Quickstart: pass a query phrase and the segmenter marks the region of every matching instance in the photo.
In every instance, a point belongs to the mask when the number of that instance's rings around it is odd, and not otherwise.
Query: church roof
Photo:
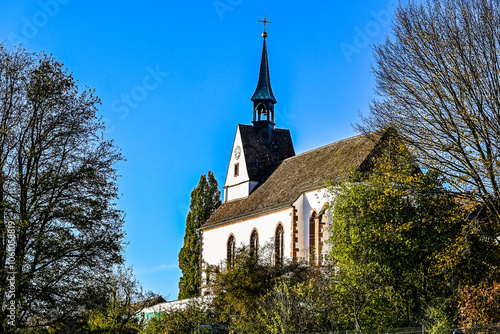
[[[239,128],[245,157],[249,163],[247,163],[247,168],[250,181],[260,181],[268,172],[272,166],[278,162],[295,155],[295,153],[291,137],[289,130],[276,128],[273,131],[271,144],[266,144],[264,139],[256,133],[255,127],[251,125],[246,125],[238,124]]]
[[[270,100],[275,104],[278,102],[275,98],[271,87],[268,61],[266,41],[266,38],[264,38],[260,70],[257,88],[253,95],[251,99],[252,101],[263,100]]]
[[[372,133],[368,135],[360,135],[342,140],[284,160],[274,166],[273,170],[265,177],[247,198],[223,203],[200,229],[205,229],[219,225],[246,219],[289,207],[305,192],[325,187],[325,181],[344,181],[353,167],[364,169],[368,168],[370,164],[370,158],[383,137],[382,133]]]

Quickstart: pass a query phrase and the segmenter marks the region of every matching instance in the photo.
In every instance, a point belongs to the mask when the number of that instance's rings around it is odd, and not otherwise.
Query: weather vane
[[[258,22],[262,22],[264,25],[264,31],[262,35],[265,39],[267,36],[266,27],[268,23],[272,23],[272,22],[267,20],[266,15],[265,15],[263,20],[259,20]]]

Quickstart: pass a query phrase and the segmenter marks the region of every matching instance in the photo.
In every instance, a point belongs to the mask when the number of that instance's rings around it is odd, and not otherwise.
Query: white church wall
[[[249,196],[250,183],[251,182],[247,181],[240,184],[229,187],[225,189],[225,199],[226,203],[228,201],[245,198]]]
[[[331,227],[332,219],[332,214],[330,210],[327,210],[322,220],[322,221],[326,223],[323,228],[323,238],[324,242],[322,251],[323,259],[327,259],[328,257],[329,252],[331,248],[329,243],[328,242],[330,235],[329,228]]]
[[[236,223],[216,228],[203,231],[203,250],[202,257],[203,261],[211,265],[216,265],[225,264],[227,253],[227,242],[230,235],[233,234],[235,238],[236,244],[239,247],[243,245],[248,246],[250,241],[250,237],[253,229],[257,228],[259,239],[259,247],[261,247],[267,242],[272,242],[274,246],[274,236],[277,225],[281,222],[284,229],[284,253],[287,258],[290,253],[291,237],[290,233],[291,227],[291,215],[292,209],[290,208],[281,211],[261,216]]]
[[[250,190],[250,186],[248,183],[249,179],[244,152],[243,153],[243,148],[240,131],[238,125],[233,145],[224,187],[225,191],[224,196],[225,201],[248,197]],[[240,150],[238,160],[235,154],[238,146]],[[235,175],[235,165],[238,164],[238,175]]]
[[[297,248],[299,248],[297,255],[302,259],[308,259],[310,246],[309,243],[309,223],[311,215],[313,211],[320,212],[326,202],[328,202],[327,191],[324,187],[321,189],[303,193],[293,205],[297,209],[298,221],[297,227],[299,228]]]
[[[297,256],[300,260],[304,258],[305,241],[304,233],[305,233],[304,221],[303,216],[304,208],[304,194],[301,194],[299,198],[293,203],[293,207],[297,210],[296,215],[297,213],[297,232],[296,236],[297,240],[295,247],[298,249]]]

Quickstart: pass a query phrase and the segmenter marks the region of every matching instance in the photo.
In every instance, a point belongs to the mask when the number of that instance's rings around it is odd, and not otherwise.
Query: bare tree
[[[496,0],[430,0],[421,5],[412,0],[406,5],[400,4],[393,27],[393,36],[374,48],[375,58],[374,72],[376,77],[379,100],[372,103],[370,115],[365,117],[360,127],[363,131],[393,126],[410,149],[422,168],[438,170],[447,177],[451,188],[458,192],[484,204],[496,222],[500,221],[500,2]]]
[[[87,281],[91,277],[99,277],[109,272],[113,265],[122,262],[123,238],[123,213],[114,207],[118,194],[114,164],[122,159],[113,142],[102,139],[103,124],[96,118],[97,105],[101,102],[90,89],[79,91],[74,79],[61,62],[46,54],[31,54],[21,49],[10,51],[0,45],[0,278],[0,292],[4,306],[0,312],[1,332],[7,332],[16,328],[36,324],[44,325],[67,321],[82,315]]]

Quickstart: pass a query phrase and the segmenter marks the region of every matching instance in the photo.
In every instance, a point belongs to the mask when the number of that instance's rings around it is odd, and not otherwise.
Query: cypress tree
[[[212,171],[209,171],[207,176],[203,174],[200,178],[199,184],[191,193],[191,199],[190,210],[186,219],[186,226],[183,246],[179,253],[179,266],[182,272],[182,275],[179,282],[179,293],[178,298],[181,299],[194,297],[199,295],[200,279],[201,244],[197,231],[208,219],[215,211],[221,203],[220,198],[221,194],[218,188],[218,184]]]

